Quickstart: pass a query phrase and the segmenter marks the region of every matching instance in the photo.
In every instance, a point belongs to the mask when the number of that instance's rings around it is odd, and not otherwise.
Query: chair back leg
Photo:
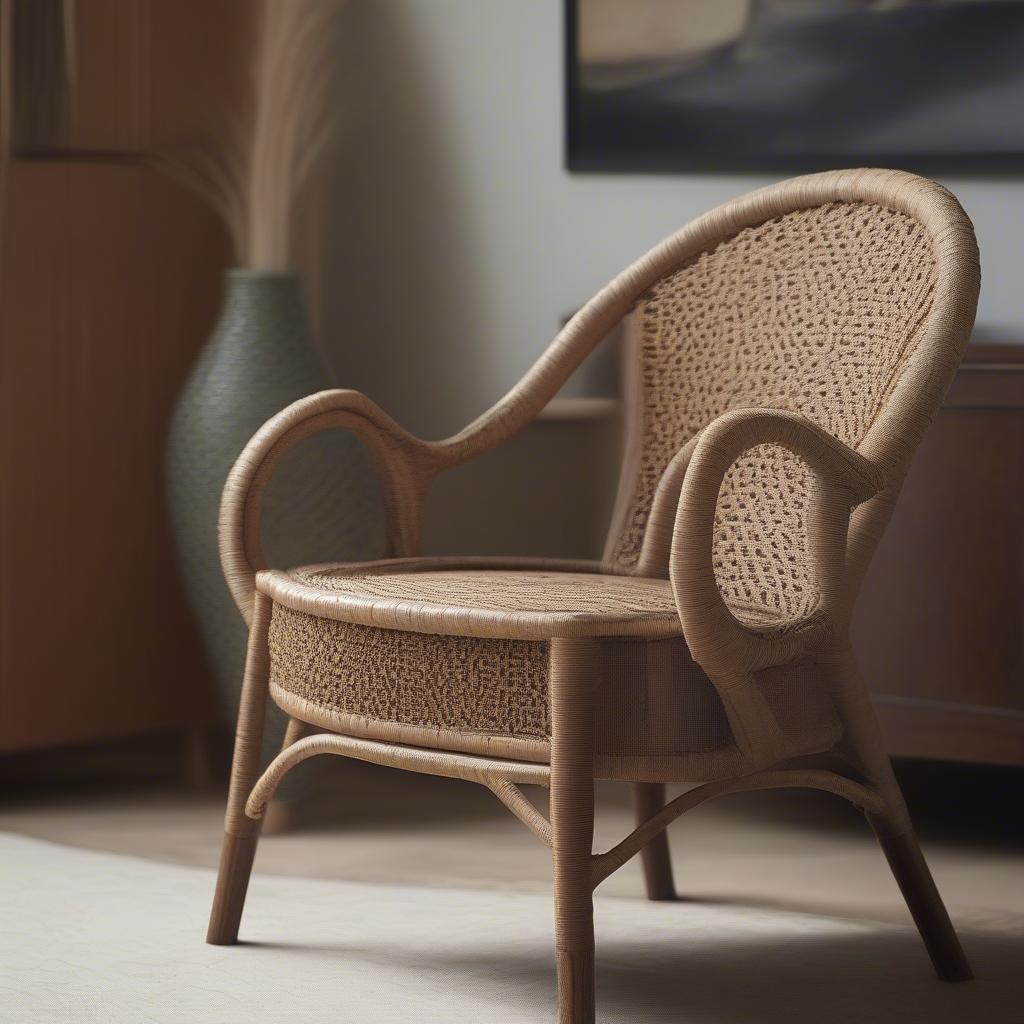
[[[913,831],[899,829],[890,822],[869,814],[868,819],[874,830],[924,943],[937,975],[941,980],[955,982],[970,980],[973,976],[971,968]]]
[[[835,689],[844,723],[845,745],[867,780],[884,801],[887,813],[867,815],[909,909],[939,978],[946,981],[966,981],[973,977],[970,966],[921,850],[868,694],[852,652],[848,650],[841,652],[833,668],[837,672]]]
[[[667,831],[663,831],[640,851],[647,897],[651,901],[669,901],[677,899],[674,882]],[[636,826],[642,825],[663,807],[666,801],[666,788],[664,784],[648,783],[638,783],[633,785]]]

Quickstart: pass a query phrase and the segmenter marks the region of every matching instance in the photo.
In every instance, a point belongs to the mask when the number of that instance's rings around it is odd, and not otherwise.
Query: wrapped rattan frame
[[[786,785],[810,786],[839,794],[864,809],[884,849],[941,978],[969,978],[970,970],[920,852],[848,640],[849,619],[860,582],[892,509],[911,456],[951,382],[973,324],[979,284],[978,254],[971,224],[955,199],[941,186],[905,172],[863,169],[810,175],[770,186],[717,208],[668,238],[613,280],[578,312],[518,385],[485,414],[448,440],[430,442],[411,436],[367,398],[353,391],[328,391],[299,401],[263,426],[238,460],[225,488],[220,525],[222,562],[229,587],[252,630],[222,862],[209,936],[212,942],[235,942],[264,799],[286,769],[320,750],[483,782],[553,849],[560,1021],[593,1022],[593,935],[591,893],[597,882],[641,849],[651,898],[673,890],[663,831],[670,820],[701,800],[734,791]],[[349,428],[366,443],[383,480],[391,555],[403,558],[417,555],[423,504],[435,475],[496,447],[532,421],[582,361],[656,282],[736,233],[789,213],[836,202],[870,203],[910,217],[927,231],[934,258],[934,294],[914,347],[886,400],[854,451],[800,415],[772,408],[733,410],[706,425],[671,461],[653,500],[636,574],[653,575],[666,564],[686,645],[719,692],[740,753],[731,776],[667,804],[659,781],[685,778],[685,764],[668,765],[660,773],[617,776],[652,780],[639,789],[640,822],[634,834],[605,854],[593,856],[593,781],[603,768],[595,758],[592,687],[602,671],[598,635],[644,635],[646,627],[622,622],[610,634],[572,615],[527,619],[382,600],[365,612],[371,625],[478,636],[546,638],[550,644],[551,742],[546,764],[524,764],[521,771],[551,787],[551,821],[541,821],[516,788],[523,775],[471,754],[399,749],[379,741],[316,739],[278,759],[245,813],[259,775],[255,755],[269,683],[266,644],[271,599],[318,615],[349,617],[344,603],[298,591],[284,575],[266,571],[259,538],[261,494],[278,460],[288,449],[321,428]],[[733,460],[761,443],[780,445],[808,463],[817,484],[807,530],[820,598],[815,612],[786,630],[755,629],[739,621],[722,601],[711,564],[710,540],[719,488]],[[843,720],[843,739],[812,766],[786,764],[787,748],[756,684],[757,672],[812,656]],[[597,568],[614,573],[610,559]]]

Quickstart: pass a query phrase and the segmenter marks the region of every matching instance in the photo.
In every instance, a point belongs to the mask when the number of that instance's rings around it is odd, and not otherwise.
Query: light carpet
[[[215,876],[211,872],[0,833],[0,1019],[13,1024],[128,1024],[178,1022],[197,1024],[424,1022],[507,1024],[554,1021],[555,1000],[550,899],[537,894],[385,885],[255,874],[238,947],[209,947],[202,941]],[[954,987],[934,980],[915,932],[899,925],[707,902],[657,903],[597,895],[599,1020],[608,1024],[687,1022],[695,1024],[790,1024],[801,1020],[848,1024],[1004,1024],[1024,1019],[1024,925],[1019,916],[988,913],[959,922],[979,980]]]

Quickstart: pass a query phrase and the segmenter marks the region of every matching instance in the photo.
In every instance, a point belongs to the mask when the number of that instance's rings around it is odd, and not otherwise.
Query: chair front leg
[[[245,806],[248,796],[258,777],[261,747],[269,683],[269,655],[267,643],[271,604],[270,599],[257,592],[250,631],[238,718],[225,823],[225,832],[216,888],[207,935],[207,943],[219,945],[234,944],[237,940],[239,926],[262,822],[246,817]]]
[[[592,854],[594,822],[594,687],[600,683],[599,645],[593,640],[555,639],[551,643],[550,687],[552,722],[551,773],[551,817],[553,850],[556,947],[560,1024],[594,1024],[594,951]]]

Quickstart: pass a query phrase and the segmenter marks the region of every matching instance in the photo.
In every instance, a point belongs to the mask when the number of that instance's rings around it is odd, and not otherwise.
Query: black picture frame
[[[965,20],[982,8],[1002,7],[1001,13],[1012,12],[1015,29],[1019,30],[1020,106],[1002,111],[1007,120],[1008,144],[1002,151],[980,152],[958,152],[950,146],[902,151],[896,148],[850,147],[848,151],[803,149],[798,152],[759,152],[757,146],[716,152],[715,146],[622,144],[622,139],[600,135],[592,119],[593,97],[588,97],[583,85],[579,55],[579,0],[563,0],[564,44],[564,163],[569,172],[664,173],[753,173],[769,171],[799,172],[853,166],[884,166],[926,173],[1007,174],[1024,170],[1024,0],[990,0],[963,4],[960,13]],[[987,55],[975,53],[971,58],[983,62]]]

